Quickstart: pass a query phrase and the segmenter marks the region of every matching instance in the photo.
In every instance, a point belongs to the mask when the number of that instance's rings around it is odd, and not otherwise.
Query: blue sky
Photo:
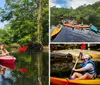
[[[51,0],[51,4],[50,2],[51,7],[54,6],[58,7],[59,8],[68,8],[69,6],[69,1],[67,0]]]
[[[4,8],[5,0],[0,0],[0,8]],[[3,22],[1,23],[0,21],[0,28],[4,28],[4,25],[8,23],[7,22]]]
[[[55,6],[59,8],[70,8],[71,7],[75,9],[76,8],[80,6],[81,5],[86,4],[86,5],[95,3],[96,1],[100,1],[100,0],[50,0],[50,6],[52,6],[50,7]]]
[[[0,7],[2,7],[3,9],[5,2],[5,0],[0,0]]]

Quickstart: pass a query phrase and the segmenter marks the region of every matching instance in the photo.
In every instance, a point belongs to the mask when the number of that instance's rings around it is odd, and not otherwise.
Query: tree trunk
[[[41,16],[42,12],[41,14],[42,6],[42,0],[39,0],[38,3],[39,8],[38,6],[38,11],[37,24],[37,35],[38,33],[37,38],[37,42],[41,44],[42,44],[42,27]]]

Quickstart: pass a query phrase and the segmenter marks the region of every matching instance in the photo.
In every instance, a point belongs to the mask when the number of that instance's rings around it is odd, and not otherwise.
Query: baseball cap
[[[84,59],[88,58],[89,60],[90,56],[86,54],[82,56],[82,59]]]

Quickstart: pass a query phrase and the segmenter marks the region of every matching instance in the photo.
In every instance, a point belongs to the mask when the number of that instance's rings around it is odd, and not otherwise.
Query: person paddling
[[[5,48],[3,44],[0,44],[1,56],[9,55],[9,53]],[[0,75],[4,75],[6,68],[5,67],[0,65]]]
[[[4,55],[9,55],[9,52],[6,50],[4,45],[2,44],[0,45],[1,55],[6,56]]]
[[[96,68],[94,63],[90,58],[90,56],[86,54],[87,55],[83,55],[82,58],[83,62],[82,63],[82,68],[77,69],[73,68],[73,71],[75,71],[73,75],[72,74],[71,79],[81,80],[90,79],[95,79],[96,77],[96,69],[95,71]],[[82,74],[79,72],[84,72]]]

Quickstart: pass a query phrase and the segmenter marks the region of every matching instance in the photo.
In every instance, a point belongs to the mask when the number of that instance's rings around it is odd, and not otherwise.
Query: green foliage
[[[69,8],[70,9],[66,8],[61,8],[51,7],[51,25],[57,25],[59,20],[61,20],[60,17],[60,15],[63,15],[63,18],[66,19],[72,19],[68,17],[77,17],[73,19],[77,19],[75,20],[80,24],[82,22],[85,24],[90,24],[91,23],[96,26],[99,27],[100,27],[100,23],[99,25],[100,19],[100,1],[98,2],[97,2],[91,5],[85,5],[87,4],[82,5],[75,9]]]
[[[5,21],[9,21],[10,27],[9,25],[9,30],[6,26],[5,32],[6,30],[7,32],[3,37],[4,39],[3,41],[5,44],[7,40],[7,43],[13,43],[11,42],[16,43],[17,41],[17,43],[25,45],[31,42],[35,42],[40,41],[37,43],[44,43],[44,42],[43,40],[48,37],[47,32],[48,34],[48,0],[38,0],[40,1],[34,0],[6,0],[5,8],[4,9],[0,9],[1,20],[2,22]],[[38,19],[37,18],[38,16],[42,16]],[[47,44],[48,42],[49,41],[45,41]],[[10,35],[13,35],[11,36],[7,36],[10,34]],[[40,38],[38,40],[38,37],[42,37]],[[38,3],[41,1],[41,4]],[[1,41],[2,41],[2,37],[0,40]],[[8,35],[7,33],[8,33],[9,33]],[[40,10],[42,11],[39,11]],[[11,41],[12,40],[14,41]]]

